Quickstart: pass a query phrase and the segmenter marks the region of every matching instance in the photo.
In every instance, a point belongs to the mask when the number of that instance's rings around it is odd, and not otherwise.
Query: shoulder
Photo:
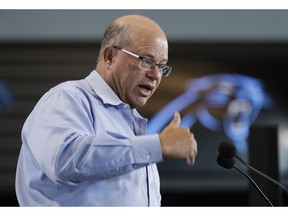
[[[71,95],[75,96],[80,95],[87,91],[89,91],[88,86],[86,86],[84,85],[85,81],[84,78],[83,80],[67,81],[61,83],[53,87],[46,92],[43,96],[45,98],[47,98],[53,95],[58,94],[64,94]]]

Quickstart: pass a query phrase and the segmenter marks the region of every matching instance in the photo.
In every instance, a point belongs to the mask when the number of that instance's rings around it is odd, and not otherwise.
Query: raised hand
[[[168,157],[178,159],[186,159],[188,165],[194,165],[196,156],[197,154],[197,143],[194,137],[194,134],[190,132],[189,128],[187,128],[179,127],[181,120],[181,118],[179,112],[175,112],[173,119],[171,121],[163,130],[159,135],[162,149],[162,153],[164,157]]]

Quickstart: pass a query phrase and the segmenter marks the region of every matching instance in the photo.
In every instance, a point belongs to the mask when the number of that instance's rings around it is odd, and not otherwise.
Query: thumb
[[[173,119],[172,119],[167,127],[168,128],[175,128],[179,127],[181,121],[181,117],[179,113],[180,112],[175,112],[174,115]]]

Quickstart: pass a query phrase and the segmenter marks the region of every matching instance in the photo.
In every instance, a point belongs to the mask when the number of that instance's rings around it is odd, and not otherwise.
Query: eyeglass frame
[[[161,76],[164,77],[168,77],[171,73],[173,69],[174,68],[165,64],[159,64],[157,63],[153,60],[146,57],[140,56],[136,54],[122,48],[115,46],[113,46],[114,48],[119,50],[129,55],[139,59],[140,60],[138,65],[141,69],[146,70],[148,69],[146,68],[144,68],[140,66],[141,62],[143,63],[143,59],[148,60],[148,62],[154,63],[152,64],[155,66],[150,65],[150,70],[153,70],[157,65],[160,72],[161,72]],[[163,74],[163,71],[161,71],[160,67],[164,67],[163,66],[166,68],[170,69],[169,70],[167,73]]]

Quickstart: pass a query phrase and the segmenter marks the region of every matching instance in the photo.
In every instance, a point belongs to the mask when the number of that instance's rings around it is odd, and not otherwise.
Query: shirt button
[[[147,154],[146,156],[146,160],[150,162],[151,158],[150,154]]]

